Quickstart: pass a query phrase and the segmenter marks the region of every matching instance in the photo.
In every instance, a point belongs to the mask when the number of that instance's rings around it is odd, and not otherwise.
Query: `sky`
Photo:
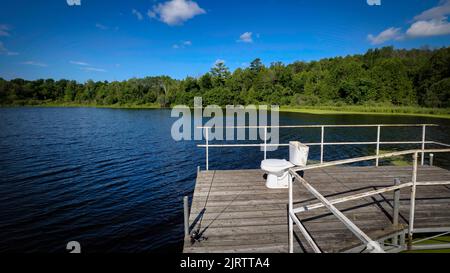
[[[31,80],[42,78],[71,79],[83,82],[89,79],[110,81],[149,76],[166,75],[179,79],[189,76],[197,77],[209,71],[216,62],[222,60],[232,70],[241,67],[247,67],[252,60],[260,57],[265,65],[277,61],[286,62],[318,60],[322,58],[364,53],[369,49],[392,45],[398,48],[442,47],[450,45],[450,0],[237,0],[129,0],[125,1],[103,0],[48,0],[44,1],[0,0],[0,77],[7,79],[20,78]]]

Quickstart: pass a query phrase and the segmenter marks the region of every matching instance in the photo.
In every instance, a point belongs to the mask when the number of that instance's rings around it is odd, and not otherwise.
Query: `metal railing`
[[[297,125],[275,126],[235,126],[213,127],[197,127],[200,129],[205,130],[205,143],[197,146],[205,149],[206,158],[205,161],[206,170],[209,170],[209,149],[214,148],[251,147],[263,147],[264,159],[267,159],[267,147],[284,147],[289,146],[289,143],[273,144],[268,144],[267,134],[269,129],[276,128],[280,129],[289,128],[317,128],[321,129],[321,141],[316,143],[303,143],[308,146],[320,146],[320,163],[324,163],[325,146],[350,145],[376,145],[376,156],[380,155],[380,145],[387,145],[421,144],[421,165],[424,165],[426,144],[435,144],[450,147],[450,145],[434,141],[427,141],[426,139],[428,127],[436,127],[436,124],[359,124],[357,125]],[[209,137],[212,128],[235,129],[264,129],[264,136],[263,143],[249,144],[210,144],[211,139]],[[326,128],[373,128],[377,128],[376,137],[376,141],[354,142],[325,142],[325,136]],[[418,141],[417,140],[407,141],[381,141],[381,136],[382,128],[388,128],[391,127],[422,127],[422,139]],[[378,156],[375,160],[375,165],[379,167],[379,159]]]
[[[420,242],[419,241],[413,242],[415,209],[416,195],[416,190],[417,186],[450,185],[450,181],[435,181],[417,182],[418,160],[419,153],[449,153],[450,149],[431,149],[429,150],[411,150],[396,152],[380,155],[362,157],[300,167],[294,167],[289,170],[295,181],[299,182],[313,195],[320,201],[320,203],[294,208],[293,193],[293,181],[289,181],[289,202],[288,206],[289,212],[289,252],[293,254],[293,240],[294,236],[293,232],[294,224],[295,223],[313,251],[317,253],[322,252],[296,214],[299,213],[325,207],[336,217],[363,243],[366,251],[374,253],[384,252],[384,249],[377,241],[373,240],[340,211],[334,206],[337,204],[360,199],[388,192],[394,191],[398,192],[400,189],[410,187],[411,189],[408,229],[408,249],[412,249],[414,243]],[[395,186],[387,187],[331,200],[328,200],[307,181],[296,172],[302,171],[342,165],[371,160],[408,155],[413,154],[413,165],[411,182],[401,184],[397,180]],[[394,226],[398,221],[398,205],[394,204],[394,221]],[[447,234],[450,230],[445,230],[440,236]],[[402,247],[393,243],[392,246],[400,248]],[[399,192],[395,199],[399,199]],[[397,240],[392,241],[397,243]]]

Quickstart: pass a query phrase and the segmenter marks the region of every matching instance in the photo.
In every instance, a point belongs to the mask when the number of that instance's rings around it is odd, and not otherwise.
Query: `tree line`
[[[219,62],[207,73],[197,78],[189,77],[179,81],[166,76],[135,78],[124,81],[88,81],[81,83],[71,80],[42,79],[31,81],[21,79],[5,80],[0,77],[0,105],[33,105],[52,102],[57,103],[101,105],[157,105],[163,107],[180,104],[193,105],[194,97],[201,96],[205,105],[230,105],[269,104],[287,106],[344,105],[368,105],[417,106],[441,108],[450,107],[450,47],[435,49],[426,48],[406,50],[386,47],[377,49],[370,49],[364,54],[331,58],[308,62],[299,61],[287,65],[280,62],[275,62],[266,67],[260,59],[256,59],[246,68],[239,68],[231,72],[223,62]]]

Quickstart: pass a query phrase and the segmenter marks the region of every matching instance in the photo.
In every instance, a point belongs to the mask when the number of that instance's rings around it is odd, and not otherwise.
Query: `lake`
[[[0,252],[64,252],[68,241],[80,241],[83,252],[178,252],[182,251],[183,229],[183,196],[193,194],[197,167],[205,168],[205,151],[196,146],[199,142],[188,141],[176,142],[171,138],[171,125],[176,120],[170,117],[170,110],[135,110],[80,108],[0,108]],[[438,123],[443,126],[429,129],[427,139],[445,142],[449,142],[450,120],[405,116],[349,115],[312,115],[292,113],[280,113],[280,125],[318,124]],[[259,168],[263,155],[258,148],[210,149],[210,169],[244,169]],[[376,141],[376,128],[356,129],[327,129],[326,141]],[[327,161],[376,153],[373,146],[334,146],[325,148],[325,157]],[[280,142],[298,139],[304,142],[320,142],[320,129],[282,129]],[[421,140],[421,128],[392,128],[382,132],[382,141],[409,140]],[[287,147],[268,154],[271,158],[288,158]],[[449,166],[448,156],[436,155],[436,165]],[[311,148],[310,159],[319,160],[319,147]],[[418,147],[404,144],[403,149]],[[387,150],[394,147],[381,147]]]

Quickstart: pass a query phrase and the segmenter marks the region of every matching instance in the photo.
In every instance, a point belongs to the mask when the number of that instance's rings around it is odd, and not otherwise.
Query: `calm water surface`
[[[67,241],[80,241],[83,252],[178,252],[182,250],[183,228],[182,196],[193,194],[197,166],[204,168],[204,151],[196,147],[197,142],[174,142],[170,135],[171,127],[175,119],[170,118],[170,110],[132,110],[73,108],[0,108],[0,252],[65,252]],[[439,123],[441,127],[429,129],[428,138],[449,143],[450,122],[446,120],[411,117],[331,115],[310,115],[285,113],[280,115],[281,125],[316,124],[418,123]],[[263,154],[254,148],[231,148],[210,150],[210,169],[235,169],[258,168]],[[327,129],[326,141],[376,141],[376,129]],[[326,147],[325,160],[335,160],[374,153],[374,146],[334,147]],[[307,143],[320,141],[320,129],[284,129],[281,133],[281,143],[295,138]],[[396,128],[382,133],[382,140],[421,140],[420,128]],[[289,151],[285,148],[269,153],[270,158],[287,158]],[[449,167],[448,156],[439,155],[436,159],[438,165]],[[319,159],[319,148],[312,148],[310,157],[314,160]],[[415,148],[407,145],[401,148]]]

